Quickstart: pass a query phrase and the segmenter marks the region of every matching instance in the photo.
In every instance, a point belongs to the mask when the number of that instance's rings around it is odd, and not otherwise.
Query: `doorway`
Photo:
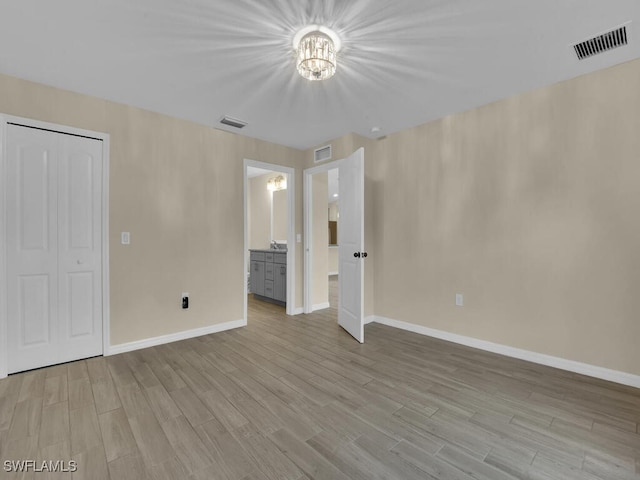
[[[0,378],[8,374],[103,354],[108,345],[108,256],[107,229],[108,189],[108,135],[2,115],[0,136],[4,147],[0,161],[0,186],[5,195],[0,200],[0,237],[6,247],[0,254],[0,331],[3,343],[0,356]]]
[[[309,210],[310,226],[309,238],[311,279],[309,288],[310,306],[304,313],[309,313],[330,308],[337,316],[338,298],[337,291],[339,274],[338,261],[339,246],[338,242],[339,232],[338,228],[339,210],[339,169],[337,165],[329,165],[329,170],[311,172],[311,185]]]
[[[244,320],[248,321],[248,300],[252,284],[261,301],[283,305],[287,315],[295,315],[295,254],[296,250],[295,223],[295,170],[289,167],[244,159],[244,285]]]
[[[359,342],[364,343],[364,273],[363,262],[367,255],[364,249],[364,149],[360,148],[347,158],[304,170],[304,215],[305,219],[304,232],[305,241],[304,252],[305,271],[304,294],[304,313],[310,313],[317,309],[330,307],[322,303],[331,280],[337,283],[338,299],[338,323]],[[337,226],[338,274],[337,279],[329,279],[328,255],[329,241],[333,234],[334,225],[328,221],[331,213],[328,202],[333,199],[339,199],[338,210],[336,214]],[[329,174],[336,170],[332,177],[337,177],[337,191],[333,191],[329,195]],[[317,265],[323,265],[319,270]]]

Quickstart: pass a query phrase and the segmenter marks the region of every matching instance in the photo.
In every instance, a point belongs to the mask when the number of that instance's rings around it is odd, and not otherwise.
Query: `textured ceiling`
[[[218,123],[224,114],[249,122],[241,134],[303,149],[352,132],[371,137],[384,135],[505,97],[640,57],[640,42],[635,42],[635,23],[640,15],[639,0],[340,0],[316,1],[276,0],[3,0],[0,6],[0,72],[54,86],[136,106],[231,131]],[[336,75],[326,82],[307,82],[296,74],[291,40],[298,29],[309,23],[325,24],[338,32],[343,43]],[[578,62],[570,45],[628,22],[630,45]],[[371,127],[380,127],[380,132],[371,134]]]

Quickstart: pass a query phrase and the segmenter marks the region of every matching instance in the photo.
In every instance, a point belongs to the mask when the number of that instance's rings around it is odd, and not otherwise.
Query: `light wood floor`
[[[640,478],[640,390],[629,388],[495,355],[374,324],[366,326],[366,344],[360,346],[336,325],[334,308],[304,316],[286,317],[282,308],[250,300],[249,327],[105,358],[97,358],[15,375],[0,381],[0,458],[4,460],[77,460],[79,469],[73,478],[86,479],[363,479],[565,479],[608,480]],[[4,474],[0,469],[0,477],[45,479],[47,474]]]

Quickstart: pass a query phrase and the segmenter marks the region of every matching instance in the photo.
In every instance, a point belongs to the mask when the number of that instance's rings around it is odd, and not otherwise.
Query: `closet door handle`
[[[361,255],[360,252],[355,252],[354,255],[355,256],[353,257],[360,258]]]

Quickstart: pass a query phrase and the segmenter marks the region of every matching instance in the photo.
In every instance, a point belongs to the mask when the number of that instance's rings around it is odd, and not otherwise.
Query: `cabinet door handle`
[[[286,267],[282,266],[280,270],[280,272],[281,274],[285,274],[286,272]]]

